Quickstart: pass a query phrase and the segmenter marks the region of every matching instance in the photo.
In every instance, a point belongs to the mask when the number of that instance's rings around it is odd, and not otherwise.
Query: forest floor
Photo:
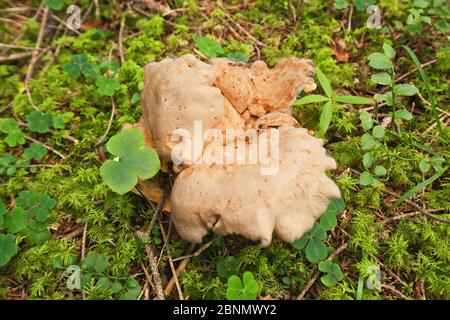
[[[450,68],[449,9],[447,1],[429,0],[241,1],[76,1],[64,0],[18,1],[0,0],[0,299],[153,299],[163,292],[167,299],[225,299],[229,277],[251,272],[257,283],[258,299],[450,299],[450,128]],[[346,206],[336,211],[337,221],[324,237],[317,239],[326,245],[329,264],[312,257],[305,245],[284,243],[275,239],[267,249],[241,237],[207,235],[202,244],[193,246],[179,238],[170,221],[170,215],[132,192],[121,196],[112,192],[100,176],[99,168],[106,157],[102,147],[126,123],[135,123],[141,116],[140,95],[143,85],[143,67],[149,62],[191,53],[202,59],[216,55],[251,62],[260,59],[272,66],[281,58],[293,56],[311,59],[329,81],[334,94],[371,98],[375,103],[362,105],[333,99],[331,122],[324,124],[324,102],[294,105],[295,114],[302,126],[317,132],[324,128],[325,147],[339,166],[330,176],[340,188]],[[69,266],[81,266],[81,290],[68,287]],[[155,222],[149,236],[137,237],[137,232],[148,229],[153,216]],[[79,11],[81,29],[71,29]],[[327,94],[319,84],[314,94]],[[157,265],[150,265],[148,254],[153,255]],[[378,25],[376,18],[378,9],[382,15]]]

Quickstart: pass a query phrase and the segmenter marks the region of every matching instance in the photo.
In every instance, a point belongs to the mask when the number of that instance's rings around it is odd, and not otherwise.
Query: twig
[[[25,86],[27,94],[28,99],[32,107],[37,110],[40,111],[38,107],[34,105],[29,87],[29,81],[33,74],[34,69],[35,65],[38,60],[38,56],[39,50],[41,47],[42,42],[46,23],[48,18],[49,8],[46,6],[44,10],[43,15],[37,40],[35,45],[35,49],[32,54],[30,63],[26,74],[25,81]]]
[[[20,53],[12,54],[8,56],[0,56],[0,63],[5,63],[5,62],[9,63],[9,62],[23,59],[32,56],[32,52],[23,52],[25,53]]]
[[[95,16],[97,21],[101,20],[100,19],[100,11],[99,4],[98,0],[94,0],[95,10]]]
[[[112,109],[110,117],[107,127],[107,128],[105,132],[102,136],[97,142],[95,146],[96,147],[97,147],[101,144],[108,134],[112,125],[112,123],[114,116],[116,108],[115,104],[114,99],[112,96],[111,99]]]
[[[87,230],[88,225],[86,222],[83,229],[82,243],[81,260],[84,260],[86,251],[87,232]]]
[[[161,278],[158,271],[157,262],[152,244],[146,244],[145,247],[151,270],[153,282],[154,282],[154,287],[156,294],[157,300],[164,300],[164,294],[162,289]],[[142,239],[142,238],[147,236],[147,233],[140,231],[136,233],[138,237]]]
[[[438,217],[427,210],[421,207],[412,201],[407,199],[405,200],[404,201],[416,208],[416,210],[420,211],[422,214],[427,216],[437,221],[442,222],[448,224],[450,224],[450,220]],[[386,192],[394,196],[399,197],[396,193],[391,191],[387,189],[385,189]]]
[[[25,137],[26,139],[36,143],[42,144],[43,147],[50,151],[54,153],[64,160],[65,158],[65,156],[59,152],[47,145],[29,136],[25,135]]]
[[[304,297],[309,290],[315,282],[319,276],[320,274],[319,270],[318,272],[317,270],[312,277],[306,285],[300,294],[297,298],[297,300],[303,300]],[[333,252],[327,259],[328,260],[332,260],[343,251],[348,247],[348,242],[346,242]]]
[[[384,288],[389,290],[402,298],[402,299],[407,300],[411,300],[410,298],[406,296],[402,293],[396,289],[395,288],[395,287],[389,285],[383,284],[381,284],[381,288]]]
[[[174,279],[178,294],[179,298],[179,300],[184,300],[183,295],[179,281],[174,265],[171,254],[168,254],[169,266],[170,264],[171,271]],[[164,229],[160,222],[160,226],[163,237],[165,244],[168,243],[168,238]]]
[[[147,282],[152,287],[156,290],[156,288],[152,280],[152,278],[150,274],[148,272],[147,268],[146,268],[144,263],[142,262],[141,261],[141,266],[146,276]],[[149,300],[148,296],[145,296],[145,300]]]
[[[190,258],[186,258],[180,262],[176,270],[176,274],[178,275],[185,270],[188,264],[189,264]],[[175,284],[175,279],[173,276],[172,278],[167,285],[164,291],[164,293],[168,296],[170,295],[172,291]],[[188,250],[188,252],[192,251],[195,245],[191,245],[191,246]]]
[[[124,64],[124,60],[123,43],[123,34],[125,23],[125,18],[123,17],[121,18],[119,34],[118,39],[118,45],[119,53],[121,64],[122,65]]]

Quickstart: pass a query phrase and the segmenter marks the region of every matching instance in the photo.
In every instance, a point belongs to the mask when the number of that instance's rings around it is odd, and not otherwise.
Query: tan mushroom
[[[316,87],[313,80],[314,69],[310,61],[296,58],[283,59],[270,70],[263,61],[256,61],[249,67],[224,59],[214,59],[211,64],[201,62],[192,55],[185,55],[175,59],[166,59],[157,63],[151,63],[145,67],[144,91],[142,95],[143,115],[137,126],[144,132],[147,144],[155,147],[163,163],[176,162],[173,168],[177,174],[170,199],[172,218],[179,235],[187,241],[200,242],[209,229],[221,235],[236,234],[260,241],[263,246],[270,244],[273,232],[283,240],[289,242],[299,238],[313,226],[314,222],[324,211],[331,200],[340,197],[339,189],[324,173],[337,167],[335,161],[326,155],[322,140],[312,137],[290,114],[290,107],[300,91]],[[209,137],[201,136],[201,148],[196,152],[184,153],[186,147],[195,137],[195,121],[201,121],[203,132],[213,128],[223,133],[232,128],[240,133],[234,137],[227,137],[219,143]],[[269,147],[265,158],[259,157],[259,148],[261,141],[265,141]],[[215,161],[229,157],[239,160],[229,163]],[[174,134],[178,130],[184,130],[189,133],[188,137]],[[145,194],[154,197],[156,193],[143,188]],[[264,168],[273,174],[261,173]]]

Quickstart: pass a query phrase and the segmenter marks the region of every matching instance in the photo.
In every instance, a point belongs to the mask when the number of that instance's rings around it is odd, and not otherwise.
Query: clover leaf
[[[23,144],[25,143],[25,137],[21,130],[20,131],[19,125],[15,119],[11,118],[2,118],[4,119],[0,119],[0,131],[3,133],[7,134],[5,141],[10,147],[14,147],[18,144],[22,145]]]
[[[51,238],[51,234],[49,230],[47,228],[47,224],[42,222],[34,221],[30,221],[27,227],[21,231],[21,235],[22,233],[26,237],[25,241],[30,245],[41,245]]]
[[[228,287],[226,291],[226,296],[228,300],[256,300],[257,295],[259,290],[259,284],[254,278],[252,272],[246,271],[243,276],[243,282],[239,277],[235,275],[231,276],[228,280]]]
[[[17,245],[15,243],[15,239],[13,235],[11,234],[0,234],[0,267],[2,267],[6,265],[13,256],[17,253],[18,249]]]
[[[7,210],[5,205],[0,203],[0,229],[3,225],[4,220],[4,216],[8,213],[8,210]]]
[[[62,0],[44,0],[44,4],[52,9],[56,11],[60,11],[62,8],[64,4],[64,1]]]
[[[5,215],[5,225],[10,233],[16,233],[23,229],[27,226],[28,218],[28,213],[23,209],[19,207],[16,207],[11,210],[10,214]]]
[[[332,201],[327,208],[325,212],[321,215],[320,220],[320,224],[326,229],[324,230],[329,230],[333,228],[337,225],[337,221],[336,217],[339,213],[345,209],[345,204],[343,200],[344,199],[338,199]]]
[[[232,52],[227,55],[227,57],[230,61],[231,60],[238,62],[242,62],[247,63],[249,60],[248,56],[244,53],[239,51],[235,52]]]
[[[138,178],[145,180],[154,176],[160,170],[160,161],[155,150],[144,146],[144,137],[141,131],[135,127],[121,132],[112,137],[107,143],[106,148],[112,155],[117,157],[113,160],[108,160],[101,165],[100,172],[101,176],[112,190],[120,194],[124,194],[132,190],[138,181]]]
[[[236,275],[238,272],[238,265],[236,259],[232,256],[227,257],[227,258],[219,260],[216,265],[217,271],[218,274],[220,278],[226,279],[233,275]]]
[[[325,259],[327,257],[328,251],[326,244],[323,242],[326,240],[327,236],[326,230],[320,223],[316,222],[311,230],[303,235],[300,239],[295,240],[291,245],[295,248],[301,250],[306,247],[305,253],[307,258],[310,262],[315,263]]]
[[[29,128],[32,132],[45,133],[49,131],[49,128],[52,124],[52,117],[49,113],[45,113],[35,110],[37,111],[34,111],[28,115],[26,117],[27,123],[28,121]]]
[[[19,144],[20,145],[24,144],[25,142],[25,136],[20,129],[18,129],[9,133],[5,139],[5,141],[10,147],[14,147]]]
[[[31,143],[29,147],[24,151],[24,156],[28,159],[33,159],[38,161],[40,160],[47,154],[47,150],[45,149],[41,143]]]
[[[119,81],[113,78],[105,77],[106,76],[102,76],[96,80],[97,90],[97,91],[100,95],[107,96],[112,96],[116,93],[114,92],[118,90],[121,88]]]
[[[321,281],[324,285],[328,287],[332,287],[336,285],[338,281],[341,281],[344,277],[344,276],[339,265],[335,263],[334,263],[330,260],[326,260],[328,261],[321,261],[318,265],[319,270],[322,272],[326,273],[325,275],[321,277]]]
[[[210,58],[213,58],[223,54],[224,53],[224,49],[222,48],[221,44],[209,37],[205,36],[195,36],[194,39],[197,49],[204,55]]]
[[[134,279],[130,278],[126,280],[125,287],[125,293],[120,296],[120,300],[136,300],[138,297],[141,290],[141,288],[138,281]]]
[[[0,131],[3,133],[9,133],[14,131],[15,130],[19,129],[19,125],[15,119],[11,118],[3,118],[1,119],[0,120]]]
[[[5,153],[0,155],[0,175],[5,174],[5,172],[8,176],[13,175],[16,169],[13,165],[13,164],[16,160],[16,158],[12,155],[9,153]]]

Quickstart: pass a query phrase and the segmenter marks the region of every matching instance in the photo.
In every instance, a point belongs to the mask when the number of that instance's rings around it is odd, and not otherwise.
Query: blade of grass
[[[437,123],[437,126],[441,136],[445,136],[443,134],[441,123],[437,109],[435,101],[434,96],[431,91],[429,82],[427,77],[422,67],[420,62],[417,57],[414,53],[408,46],[404,45],[402,45],[402,46],[410,56],[416,66],[423,81],[425,85],[428,97],[430,101],[430,103],[432,107],[432,111]]]
[[[393,205],[388,209],[392,210],[394,209],[404,201],[411,197],[414,194],[430,184],[436,180],[445,172],[446,172],[449,167],[449,166],[446,167],[442,169],[442,170],[431,177],[427,179],[421,183],[418,184],[414,187],[409,190],[396,200]]]

